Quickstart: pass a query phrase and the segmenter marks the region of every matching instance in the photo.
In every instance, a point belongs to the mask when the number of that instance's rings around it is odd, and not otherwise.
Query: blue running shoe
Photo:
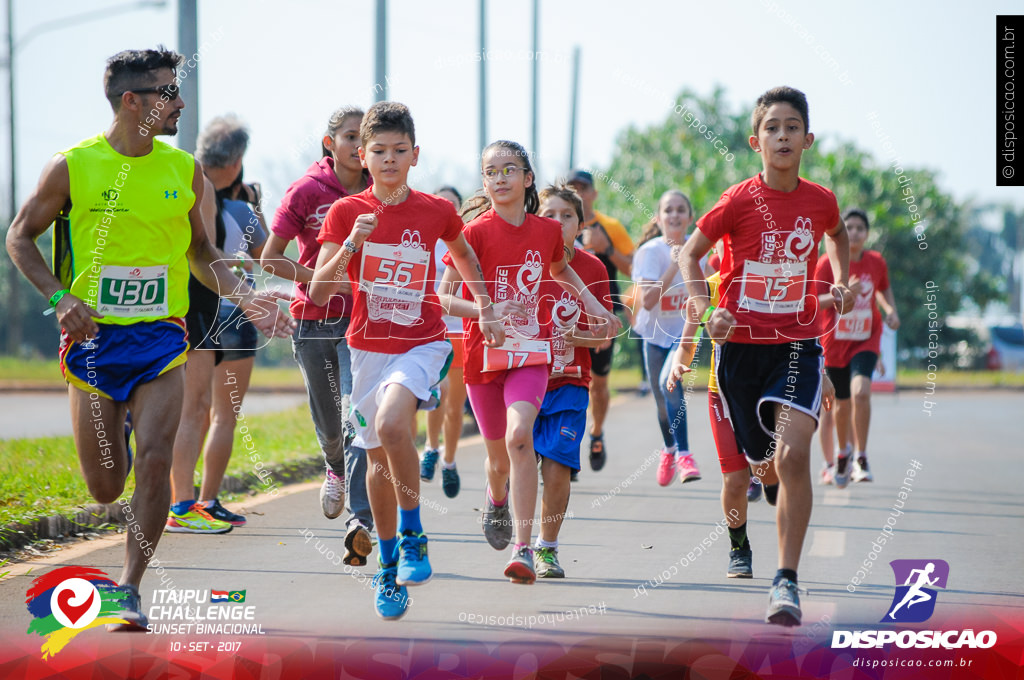
[[[219,499],[214,499],[212,505],[204,508],[209,515],[215,519],[228,523],[236,527],[240,527],[245,525],[247,521],[246,517],[229,511],[220,504]]]
[[[428,540],[425,534],[421,533],[417,534],[407,531],[402,534],[398,546],[399,556],[396,579],[396,583],[402,586],[422,585],[428,582],[432,575],[432,570],[429,562],[427,545]]]
[[[420,471],[421,480],[429,482],[433,480],[440,455],[438,449],[429,449],[424,452],[421,462]]]
[[[408,605],[408,593],[405,587],[396,584],[397,564],[385,565],[379,562],[380,569],[374,577],[371,583],[376,588],[375,601],[375,608],[377,615],[386,620],[396,620],[400,618],[406,613]]]
[[[442,488],[445,494],[449,498],[455,498],[459,493],[461,484],[459,474],[456,467],[450,469],[442,468]]]
[[[763,491],[762,484],[753,474],[751,477],[746,494],[748,503],[753,503],[761,500]]]
[[[784,579],[773,585],[769,597],[769,604],[766,616],[766,623],[791,627],[800,625],[802,616],[797,584],[790,580]]]

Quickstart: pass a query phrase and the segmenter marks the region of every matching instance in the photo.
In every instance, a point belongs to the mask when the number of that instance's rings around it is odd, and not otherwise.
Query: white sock
[[[672,455],[678,455],[678,450],[677,446],[673,445],[672,447],[666,449],[666,453],[667,452]]]
[[[446,462],[447,461],[442,461],[442,465],[443,469],[446,469],[451,470],[456,468],[456,464],[454,460],[450,463]]]
[[[559,544],[557,540],[551,542],[538,538],[537,544],[537,548],[550,548],[557,549]]]

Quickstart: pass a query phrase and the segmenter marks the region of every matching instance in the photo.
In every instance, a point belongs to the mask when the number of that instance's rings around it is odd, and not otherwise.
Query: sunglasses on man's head
[[[168,84],[146,88],[135,88],[125,91],[137,94],[156,93],[160,95],[162,99],[170,101],[177,99],[180,89],[178,84]]]

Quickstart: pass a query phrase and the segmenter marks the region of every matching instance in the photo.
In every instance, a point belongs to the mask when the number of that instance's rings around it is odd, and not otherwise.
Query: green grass
[[[0,356],[0,385],[8,385],[16,382],[38,384],[54,384],[63,385],[64,381],[55,356],[52,360],[31,359],[31,360],[18,359],[8,356]]]
[[[81,474],[72,436],[6,440],[0,443],[0,527],[44,516],[73,514],[83,506],[94,503]],[[246,416],[238,425],[247,427],[260,460],[267,466],[320,455],[308,409],[302,406],[281,413]],[[241,434],[236,430],[235,443],[227,474],[257,482],[253,475],[255,460],[246,448]],[[134,476],[130,474],[123,497],[129,498],[134,490]],[[201,462],[197,466],[196,483],[200,482]]]

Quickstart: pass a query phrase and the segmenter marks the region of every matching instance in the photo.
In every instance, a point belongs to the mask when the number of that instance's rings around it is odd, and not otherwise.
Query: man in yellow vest
[[[213,219],[215,204],[199,164],[188,154],[154,138],[159,135],[175,135],[183,106],[176,79],[182,56],[162,48],[124,51],[108,59],[104,80],[105,93],[114,111],[113,124],[104,132],[54,156],[7,232],[7,249],[15,265],[51,303],[61,327],[60,364],[67,381],[76,447],[89,491],[98,502],[113,503],[122,493],[132,464],[125,422],[129,409],[136,434],[135,491],[130,501],[120,501],[127,530],[125,564],[119,583],[124,608],[111,630],[146,630],[148,623],[141,607],[138,586],[156,548],[169,511],[172,447],[182,402],[184,365],[189,340],[184,321],[188,306],[189,266],[202,283],[239,304],[257,327],[267,335],[290,336],[293,321],[279,312],[275,300],[242,287],[210,242],[205,222]],[[34,242],[55,223],[52,272]]]

